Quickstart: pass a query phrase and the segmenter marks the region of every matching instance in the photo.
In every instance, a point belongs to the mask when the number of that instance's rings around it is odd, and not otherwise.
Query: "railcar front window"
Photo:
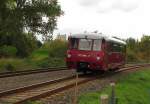
[[[101,49],[101,40],[94,40],[93,46],[93,50],[96,51],[102,50]]]
[[[70,41],[70,47],[68,48],[73,49],[77,49],[78,47],[78,39],[74,38],[71,38]]]
[[[90,39],[81,39],[80,38],[79,43],[78,49],[81,50],[91,50],[92,48],[92,40]]]

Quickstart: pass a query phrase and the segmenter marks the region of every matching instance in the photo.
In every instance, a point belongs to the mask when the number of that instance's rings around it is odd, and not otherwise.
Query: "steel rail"
[[[43,93],[38,94],[35,96],[34,96],[27,98],[24,99],[16,102],[12,104],[21,104],[28,101],[32,101],[42,98],[53,95],[55,94],[63,91],[73,87],[75,86],[75,83],[71,83],[67,85],[63,85],[53,89],[51,89]],[[78,85],[84,84],[84,83],[97,79],[95,78],[85,78],[84,80],[78,81]]]
[[[25,75],[32,74],[40,73],[49,72],[57,71],[68,70],[67,67],[52,67],[48,68],[42,68],[30,70],[21,71],[9,72],[0,73],[0,78],[10,77],[17,76]]]
[[[34,84],[27,86],[21,87],[14,89],[9,90],[1,92],[0,93],[0,98],[4,96],[10,95],[16,93],[22,92],[28,90],[30,90],[34,88],[41,87],[45,85],[50,84],[59,83],[59,82],[71,79],[75,78],[75,76],[71,76],[67,77],[59,78],[57,79],[48,81],[40,83]]]
[[[36,88],[43,87],[46,85],[50,85],[61,82],[73,79],[76,77],[74,75],[72,76],[60,78],[53,80],[48,81],[36,84],[31,85],[18,88],[5,91],[1,92],[0,93],[0,102],[1,100],[1,99],[6,97],[9,96],[14,96],[15,94],[24,92],[29,91]],[[20,104],[19,102],[18,104]]]

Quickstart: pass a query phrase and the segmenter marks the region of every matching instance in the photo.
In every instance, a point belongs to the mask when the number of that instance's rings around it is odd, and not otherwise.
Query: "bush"
[[[64,58],[66,54],[67,48],[67,43],[63,41],[57,40],[54,41],[50,43],[49,53],[49,57],[55,57]]]
[[[17,52],[17,51],[16,47],[12,46],[9,46],[5,45],[1,47],[0,48],[0,57],[15,57]]]
[[[49,61],[49,65],[54,67],[65,66],[66,64],[64,60],[64,58],[50,58]]]
[[[43,68],[52,67],[56,67],[65,66],[65,63],[64,58],[44,58],[46,59],[39,60],[37,63],[38,66]]]
[[[9,71],[15,71],[15,67],[11,64],[6,64],[5,67],[6,70]]]
[[[37,49],[37,44],[41,45],[39,44],[41,43],[37,43],[37,40],[34,34],[30,33],[18,33],[20,34],[16,33],[6,34],[8,35],[4,34],[1,34],[0,32],[0,46],[4,47],[3,46],[5,45],[10,46],[14,46],[17,50],[17,51],[16,55],[20,57],[25,57],[30,55],[32,51],[35,51],[33,50]]]
[[[46,59],[41,60],[37,63],[39,67],[45,68],[49,67],[49,61],[46,57]]]
[[[137,61],[137,59],[135,55],[133,54],[127,54],[127,62],[133,62]]]

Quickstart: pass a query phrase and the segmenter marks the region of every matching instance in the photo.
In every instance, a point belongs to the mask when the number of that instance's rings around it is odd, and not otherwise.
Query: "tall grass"
[[[25,59],[13,58],[9,58],[5,59],[7,58],[3,58],[1,59],[0,60],[0,70],[1,72],[8,71],[24,70],[34,68],[35,66],[34,67],[31,63],[27,63],[29,62]],[[14,68],[12,70],[8,70],[7,67],[7,66],[11,66]]]

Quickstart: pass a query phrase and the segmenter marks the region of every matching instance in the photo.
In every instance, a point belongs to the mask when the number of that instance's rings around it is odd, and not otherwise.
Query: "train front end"
[[[79,72],[82,72],[91,71],[104,69],[104,65],[103,61],[104,53],[102,50],[103,47],[102,40],[101,38],[98,38],[93,35],[94,36],[90,35],[91,36],[85,35],[80,35],[78,36],[70,36],[68,39],[68,47],[66,60],[67,66],[70,69],[75,69]]]

